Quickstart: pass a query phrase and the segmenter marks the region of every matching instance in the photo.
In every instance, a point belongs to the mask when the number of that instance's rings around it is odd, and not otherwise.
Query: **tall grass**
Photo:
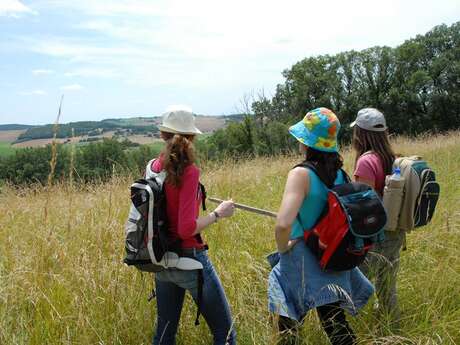
[[[124,252],[124,225],[128,211],[130,178],[114,178],[109,183],[80,187],[58,184],[48,187],[31,187],[27,189],[3,188],[0,194],[0,344],[150,344],[155,318],[155,301],[146,302],[153,284],[151,275],[140,273],[122,264]],[[375,319],[372,302],[351,322],[362,344],[460,344],[460,200],[460,134],[456,132],[444,136],[425,137],[414,140],[394,138],[397,151],[403,154],[417,153],[427,159],[436,172],[441,185],[441,197],[435,217],[429,226],[408,235],[407,250],[403,252],[399,280],[399,295],[403,318],[400,331],[394,333],[386,320]],[[273,219],[238,211],[231,220],[224,220],[206,229],[204,235],[210,247],[209,254],[221,278],[235,318],[239,344],[275,344],[276,339],[267,310],[266,288],[269,268],[264,257],[274,249]],[[210,195],[224,198],[231,197],[236,201],[276,211],[279,205],[288,171],[300,158],[294,155],[272,158],[259,158],[243,162],[225,162],[219,165],[202,167],[204,181]],[[177,344],[211,344],[211,337],[204,321],[199,327],[194,326],[195,306],[188,296],[182,314]],[[302,344],[328,344],[315,315],[310,312],[302,330]],[[345,166],[350,172],[353,159],[349,151],[345,150]],[[48,197],[47,223],[43,221],[42,211]]]

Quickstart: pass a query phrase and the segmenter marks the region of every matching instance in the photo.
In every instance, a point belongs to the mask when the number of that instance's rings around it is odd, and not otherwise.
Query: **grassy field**
[[[69,184],[43,188],[20,189],[4,188],[0,194],[0,345],[21,344],[150,344],[155,318],[155,301],[146,302],[152,286],[152,277],[122,265],[124,253],[124,226],[128,211],[130,178],[114,178],[110,183],[79,188]],[[418,138],[412,141],[401,138],[394,140],[397,151],[403,154],[417,153],[427,159],[437,173],[442,193],[435,217],[429,226],[407,236],[407,251],[403,251],[399,281],[400,302],[403,316],[400,332],[393,333],[385,320],[377,320],[372,311],[373,300],[352,322],[362,344],[460,344],[460,153],[460,137],[459,132],[444,136]],[[224,220],[205,230],[204,235],[210,247],[209,254],[220,276],[231,305],[240,344],[275,344],[276,340],[268,313],[266,291],[269,268],[264,257],[274,249],[273,220],[240,211],[230,220]],[[300,157],[260,158],[238,163],[209,164],[203,168],[203,179],[211,196],[232,197],[235,201],[274,210],[279,206],[286,175]],[[177,342],[182,345],[211,344],[211,338],[205,322],[194,327],[195,306],[187,295]],[[310,312],[302,330],[302,344],[328,344],[315,314]],[[346,168],[350,171],[353,157],[345,150]]]
[[[11,143],[7,142],[0,142],[0,157],[5,156],[6,156],[10,155],[14,153],[15,148],[11,146]]]

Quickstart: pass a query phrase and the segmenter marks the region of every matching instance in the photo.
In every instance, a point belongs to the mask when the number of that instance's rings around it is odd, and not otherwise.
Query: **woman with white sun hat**
[[[169,232],[172,241],[179,241],[182,256],[187,256],[199,261],[203,265],[203,270],[189,270],[167,269],[155,274],[155,279],[157,302],[157,317],[156,330],[153,341],[154,345],[174,345],[186,290],[191,294],[210,329],[214,339],[213,345],[236,344],[236,335],[228,302],[219,278],[207,254],[207,246],[201,236],[202,231],[210,225],[217,222],[221,218],[233,216],[234,204],[231,200],[224,201],[212,212],[205,216],[199,216],[199,209],[205,196],[199,182],[200,171],[195,164],[195,158],[193,142],[196,135],[201,134],[200,130],[196,127],[193,113],[187,109],[176,109],[166,112],[163,116],[162,124],[158,126],[162,138],[165,142],[165,146],[158,159],[154,160],[150,168],[154,172],[166,171],[165,189]]]

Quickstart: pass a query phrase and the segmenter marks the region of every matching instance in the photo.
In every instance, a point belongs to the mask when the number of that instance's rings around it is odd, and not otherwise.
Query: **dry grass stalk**
[[[49,190],[52,184],[54,176],[57,159],[57,144],[56,140],[57,134],[59,127],[59,122],[61,114],[63,99],[64,96],[62,94],[61,98],[57,117],[53,127],[53,139],[51,147],[50,172],[47,179],[47,190]],[[46,225],[48,218],[48,209],[50,197],[49,196],[49,191],[47,196],[44,211],[44,220]]]

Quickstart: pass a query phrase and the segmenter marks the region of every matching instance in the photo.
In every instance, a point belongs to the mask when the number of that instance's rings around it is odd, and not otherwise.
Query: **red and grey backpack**
[[[169,234],[166,207],[166,195],[164,185],[166,177],[166,171],[156,172],[152,170],[153,159],[147,163],[145,178],[136,180],[131,186],[131,203],[128,218],[125,227],[126,236],[125,241],[126,256],[123,262],[129,266],[133,266],[141,271],[152,272],[158,272],[165,269],[196,270],[198,293],[197,303],[198,309],[195,324],[197,324],[201,309],[203,278],[203,265],[196,259],[183,255],[180,240],[172,240]],[[201,193],[202,206],[205,211],[206,194],[204,186],[200,182],[197,193]],[[203,242],[198,233],[196,237],[198,241]]]
[[[384,228],[387,218],[383,203],[375,191],[369,186],[365,184],[351,181],[345,171],[341,170],[346,182],[328,189],[327,203],[320,216],[313,228],[304,230],[304,240],[306,244],[319,260],[320,265],[323,270],[343,271],[351,269],[361,264],[364,260],[366,255],[375,243],[383,241],[384,237]],[[324,183],[315,166],[309,162],[304,162],[297,166],[310,169]]]
[[[153,159],[147,164],[145,178],[136,180],[131,186],[131,203],[129,215],[125,227],[126,238],[125,242],[126,256],[124,260],[125,264],[135,267],[142,271],[155,272],[170,268],[185,270],[191,270],[202,269],[202,263],[192,258],[182,256],[181,241],[177,240],[172,241],[169,234],[166,210],[166,197],[164,187],[166,176],[166,171],[156,172],[152,170]],[[205,208],[206,193],[204,187],[200,182],[198,193],[201,193],[203,210]],[[202,242],[201,237],[197,235],[198,242]]]

